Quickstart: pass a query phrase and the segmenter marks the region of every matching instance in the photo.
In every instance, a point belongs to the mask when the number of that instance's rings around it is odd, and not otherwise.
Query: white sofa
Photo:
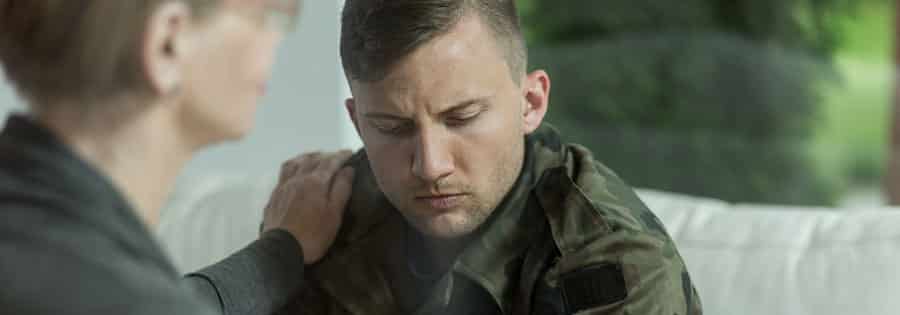
[[[848,315],[900,315],[900,223],[900,209],[835,209],[745,205],[735,205],[715,200],[643,190],[638,193],[668,227],[688,265],[703,302],[706,314],[721,315]],[[182,271],[192,270],[222,258],[255,238],[263,207],[273,186],[274,175],[257,177],[225,176],[195,180],[183,184],[164,213],[159,232],[162,241]]]

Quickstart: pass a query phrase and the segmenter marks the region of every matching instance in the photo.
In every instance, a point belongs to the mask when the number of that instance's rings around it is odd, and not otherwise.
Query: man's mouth
[[[432,209],[448,210],[452,209],[458,206],[466,195],[467,194],[440,194],[438,195],[425,195],[416,197],[416,201],[428,204]]]

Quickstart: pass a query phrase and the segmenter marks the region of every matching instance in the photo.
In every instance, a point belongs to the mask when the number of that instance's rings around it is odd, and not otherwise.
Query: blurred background
[[[717,198],[732,202],[813,205],[879,204],[885,200],[881,192],[887,154],[893,86],[894,1],[884,0],[691,0],[679,1],[625,0],[519,0],[531,49],[533,67],[546,68],[553,79],[550,118],[571,140],[590,146],[599,158],[635,186]]]

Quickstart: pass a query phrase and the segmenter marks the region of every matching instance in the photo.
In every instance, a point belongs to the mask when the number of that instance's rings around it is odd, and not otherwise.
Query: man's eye
[[[403,123],[401,124],[386,124],[378,125],[380,124],[375,124],[376,129],[380,131],[379,132],[390,135],[403,135],[408,133],[412,131],[412,124]]]
[[[475,120],[481,113],[475,113],[473,114],[469,114],[449,117],[446,121],[447,125],[452,126],[463,126]]]

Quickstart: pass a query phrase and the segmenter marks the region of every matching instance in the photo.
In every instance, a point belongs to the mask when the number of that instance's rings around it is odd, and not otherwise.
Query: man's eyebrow
[[[386,113],[374,112],[371,112],[364,115],[367,118],[371,119],[388,120],[410,120],[410,118],[400,116]]]
[[[462,101],[451,107],[441,112],[441,115],[449,114],[463,110],[477,104],[482,104],[486,102],[490,97],[477,97]]]
[[[490,98],[488,97],[477,97],[462,101],[441,112],[440,115],[445,115],[449,114],[466,109],[474,105],[484,103]],[[364,117],[371,119],[386,120],[401,120],[405,121],[407,120],[411,120],[411,118],[401,116],[393,114],[378,112],[370,112],[365,114],[364,113]]]

